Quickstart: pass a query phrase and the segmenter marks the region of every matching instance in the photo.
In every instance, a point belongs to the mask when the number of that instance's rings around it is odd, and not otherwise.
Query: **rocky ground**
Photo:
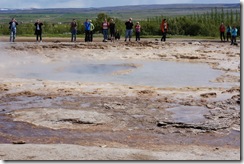
[[[42,43],[19,42],[15,43],[0,42],[1,56],[9,56],[19,58],[19,62],[28,62],[20,59],[36,58],[47,63],[56,61],[73,59],[86,60],[147,60],[195,63],[207,63],[212,69],[221,70],[225,72],[213,81],[222,84],[228,83],[232,85],[217,87],[206,86],[200,87],[189,86],[185,87],[160,87],[129,85],[113,83],[102,83],[75,81],[53,81],[49,80],[17,78],[5,71],[1,71],[0,92],[0,143],[0,159],[5,160],[130,160],[240,160],[240,51],[240,46],[232,46],[228,43],[206,40],[170,40],[164,43],[151,39],[140,42],[128,42],[104,43],[100,42],[88,43],[80,42],[74,43],[62,42],[58,40],[52,40]],[[0,61],[0,68],[4,68],[8,65]],[[180,114],[188,120],[181,122]],[[183,113],[190,110],[198,113]],[[121,73],[130,73],[129,69]],[[8,64],[14,65],[16,61]]]

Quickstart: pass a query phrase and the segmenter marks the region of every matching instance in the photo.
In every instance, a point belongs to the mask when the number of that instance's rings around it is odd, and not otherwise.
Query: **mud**
[[[125,62],[137,60],[150,62],[155,61],[183,62],[188,63],[208,64],[211,69],[222,71],[222,74],[211,81],[216,86],[195,86],[191,85],[184,87],[169,86],[161,87],[129,84],[106,82],[94,82],[72,81],[68,79],[64,81],[30,78],[16,78],[11,71],[1,72],[0,93],[0,143],[4,144],[5,150],[0,149],[0,153],[8,151],[6,144],[9,145],[9,151],[13,151],[11,144],[21,144],[25,145],[38,144],[69,144],[89,147],[93,146],[108,150],[112,148],[127,150],[137,149],[152,152],[169,152],[165,146],[175,151],[179,148],[181,155],[180,160],[189,159],[210,159],[200,155],[203,151],[209,155],[215,155],[211,159],[220,160],[240,160],[240,51],[240,47],[232,46],[227,43],[221,43],[210,41],[194,41],[174,40],[164,43],[152,40],[146,40],[139,43],[135,42],[127,43],[122,42],[112,43],[103,43],[99,42],[89,43],[44,42],[40,44],[27,42],[13,43],[0,43],[2,58],[17,58],[12,62],[2,62],[0,67],[5,68],[12,64],[26,64],[31,57],[46,63],[61,61],[81,60],[86,61],[121,61]],[[113,76],[133,73],[126,68],[131,66],[134,71],[142,66],[131,63],[121,72],[116,70]],[[153,160],[174,159],[173,153],[169,158],[163,158],[156,156],[147,156],[142,153],[140,159]],[[192,150],[196,147],[200,148],[197,154],[186,156],[181,154]],[[6,153],[1,155],[1,159],[17,159],[21,157],[13,158]],[[221,150],[236,152],[230,156],[218,150]],[[84,159],[101,159],[94,154]],[[127,155],[118,159],[131,159]],[[41,159],[40,155],[32,159]],[[26,152],[18,152],[24,156]],[[105,160],[110,158],[104,156]]]

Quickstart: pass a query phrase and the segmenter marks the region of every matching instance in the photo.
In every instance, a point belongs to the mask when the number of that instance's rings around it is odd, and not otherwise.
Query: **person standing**
[[[234,25],[231,31],[231,45],[237,45],[236,40],[238,30]]]
[[[141,27],[139,23],[140,22],[137,22],[135,27],[136,35],[136,41],[140,41],[140,39]]]
[[[103,37],[104,36],[103,42],[107,42],[108,38],[108,34],[109,24],[106,18],[105,18],[103,23],[102,24]]]
[[[226,33],[227,31],[226,35],[227,37],[227,42],[228,42],[230,38],[231,41],[231,26],[229,24],[227,27]]]
[[[111,38],[111,42],[114,42],[115,40],[115,33],[116,27],[115,23],[113,19],[111,19],[109,24],[110,34]]]
[[[17,22],[15,18],[11,18],[13,19],[9,22],[10,36],[10,42],[15,42],[16,35],[18,22]]]
[[[219,26],[220,36],[221,41],[225,41],[225,27],[224,23],[221,23],[220,28]]]
[[[77,30],[77,23],[75,19],[74,18],[70,25],[71,35],[71,42],[76,42]]]
[[[90,42],[93,42],[93,32],[95,28],[94,23],[93,25],[92,20],[90,20],[90,26],[91,24],[90,33]]]
[[[87,18],[85,22],[84,21],[85,33],[85,42],[90,42],[90,36],[91,24]]]
[[[160,27],[162,32],[162,36],[161,41],[165,41],[164,42],[166,41],[166,37],[168,30],[168,24],[166,19],[163,19],[161,24]]]
[[[37,43],[39,38],[40,38],[40,42],[42,42],[42,29],[43,23],[38,20],[37,20],[34,25],[35,25],[35,33],[36,37],[36,41]]]
[[[125,21],[126,28],[126,30],[125,43],[129,37],[129,41],[131,41],[133,30],[133,25],[132,18],[131,18],[126,22]]]

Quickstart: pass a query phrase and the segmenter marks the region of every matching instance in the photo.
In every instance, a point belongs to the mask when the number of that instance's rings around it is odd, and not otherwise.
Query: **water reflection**
[[[173,121],[177,122],[186,123],[204,123],[206,119],[206,118],[203,116],[209,112],[209,110],[207,108],[194,106],[179,106],[181,107],[170,108],[166,110],[172,113],[171,118],[172,116]]]
[[[104,82],[125,84],[132,85],[139,85],[161,87],[184,87],[189,86],[206,87],[218,87],[222,86],[227,87],[234,84],[222,83],[217,83],[211,82],[222,74],[224,73],[219,70],[215,70],[211,68],[206,64],[196,63],[186,63],[162,61],[86,61],[78,60],[45,62],[34,58],[18,64],[9,64],[6,60],[3,65],[0,76],[5,77],[15,77],[20,78],[49,80],[68,81],[91,82]],[[10,61],[13,63],[14,58]]]

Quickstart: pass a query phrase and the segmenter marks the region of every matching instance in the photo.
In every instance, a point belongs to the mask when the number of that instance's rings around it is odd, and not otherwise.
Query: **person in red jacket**
[[[160,26],[162,33],[163,37],[162,35],[161,41],[165,41],[164,42],[166,41],[166,37],[168,29],[168,24],[166,20],[167,19],[163,19],[161,25]]]
[[[220,36],[221,41],[223,41],[224,40],[225,42],[225,27],[224,23],[221,23],[220,28],[219,26]]]

